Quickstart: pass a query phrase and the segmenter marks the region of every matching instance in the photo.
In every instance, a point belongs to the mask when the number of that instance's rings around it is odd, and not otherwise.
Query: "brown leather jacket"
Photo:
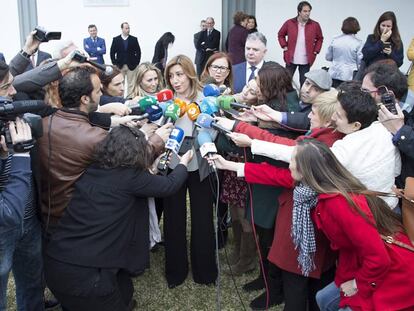
[[[43,118],[43,136],[38,140],[39,146],[40,169],[41,175],[41,205],[42,221],[45,226],[50,223],[52,226],[57,224],[71,198],[74,188],[75,183],[87,167],[92,162],[92,158],[95,145],[106,137],[107,131],[101,128],[92,126],[89,122],[87,114],[77,111],[60,110],[50,116]]]

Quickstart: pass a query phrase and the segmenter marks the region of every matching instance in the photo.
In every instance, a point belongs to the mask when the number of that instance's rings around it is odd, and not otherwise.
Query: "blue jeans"
[[[6,294],[9,274],[11,270],[15,279],[17,311],[30,311],[28,310],[39,311],[44,310],[43,293],[42,279],[43,275],[43,269],[41,247],[41,230],[39,221],[36,216],[25,220],[22,226],[0,233],[0,311],[7,311],[7,298]]]
[[[321,311],[352,311],[351,307],[339,308],[340,296],[340,290],[333,281],[332,283],[331,283],[321,290],[317,292],[316,296],[316,300],[319,307]]]

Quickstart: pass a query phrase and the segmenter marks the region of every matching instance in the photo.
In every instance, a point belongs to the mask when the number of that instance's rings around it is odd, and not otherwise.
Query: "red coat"
[[[384,311],[403,310],[414,310],[414,252],[392,244],[387,244],[382,240],[375,227],[369,223],[350,206],[344,197],[338,194],[321,194],[318,199],[318,203],[312,214],[315,224],[327,237],[331,243],[331,248],[339,251],[339,257],[335,280],[337,286],[348,280],[356,279],[358,291],[354,296],[348,297],[341,296],[340,307],[347,305],[354,310],[379,310]],[[361,210],[365,212],[369,219],[373,221],[372,215],[364,196],[357,195],[352,197]],[[399,234],[395,237],[402,242],[411,245],[410,239],[404,234]]]
[[[286,21],[279,30],[278,35],[278,40],[281,47],[283,48],[287,47],[287,51],[284,51],[284,59],[286,64],[290,64],[293,60],[296,44],[298,33],[298,22],[296,17]],[[313,20],[309,19],[305,26],[305,39],[306,51],[309,65],[310,64],[311,66],[314,62],[316,57],[315,53],[318,54],[321,49],[323,41],[323,37],[321,29],[319,23]]]
[[[335,280],[337,286],[348,280],[356,279],[358,290],[357,294],[351,297],[341,297],[340,307],[348,305],[354,310],[379,310],[383,311],[406,310],[414,310],[414,253],[398,246],[384,243],[375,228],[350,207],[345,198],[338,194],[321,194],[318,198],[318,204],[311,214],[317,229],[323,232],[330,241],[331,249],[339,251],[339,257]],[[289,170],[275,167],[268,164],[259,164],[245,163],[245,176],[247,182],[287,187],[293,189],[294,183]],[[276,239],[280,237],[279,220],[282,209],[281,205],[278,215],[274,242],[269,253],[269,260],[273,262],[284,257],[286,261],[293,261],[293,257],[289,258],[286,254],[286,248],[275,248]],[[317,251],[315,258],[315,265],[326,265],[329,261],[323,260],[323,253],[327,254],[328,246],[321,236],[321,232],[316,231]],[[372,215],[364,197],[360,195],[354,198],[359,207],[372,219]],[[397,238],[406,244],[410,244],[408,237],[400,233]]]
[[[284,270],[298,274],[302,274],[297,262],[298,254],[290,235],[292,222],[293,192],[294,182],[288,169],[280,169],[268,164],[260,164],[246,163],[245,170],[246,181],[253,183],[263,183],[269,185],[278,185],[286,188],[279,197],[279,208],[275,226],[274,239],[268,256],[268,260]],[[336,256],[330,249],[328,240],[320,233],[316,232],[317,251],[315,255],[315,270],[310,273],[310,277],[319,278],[321,273],[327,270],[333,266],[335,262]],[[253,139],[258,139],[292,146],[296,145],[296,141],[291,139],[275,135],[244,122],[240,122],[235,126],[235,131],[246,134]],[[330,128],[318,128],[313,130],[309,136],[319,140],[330,146],[337,140],[342,138],[344,135]],[[279,179],[276,181],[273,177],[277,175]],[[302,136],[297,139],[305,137],[306,136]]]

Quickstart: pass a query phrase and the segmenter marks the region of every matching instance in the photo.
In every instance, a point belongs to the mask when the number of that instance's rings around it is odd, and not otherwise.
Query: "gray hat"
[[[332,85],[332,79],[330,75],[326,70],[320,69],[315,69],[305,73],[305,77],[312,81],[312,82],[320,88],[324,90],[330,90],[330,89]]]

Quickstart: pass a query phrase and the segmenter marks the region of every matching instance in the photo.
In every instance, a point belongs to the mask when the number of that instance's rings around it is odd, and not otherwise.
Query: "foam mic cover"
[[[195,121],[201,112],[199,107],[196,103],[192,103],[187,106],[187,114],[189,118],[191,121]]]
[[[216,104],[216,99],[217,98],[209,96],[211,97],[205,97],[202,101],[200,105],[200,111],[207,114],[212,115],[218,114],[218,108]]]
[[[220,89],[217,85],[213,84],[206,84],[203,89],[203,93],[205,97],[211,96],[216,97],[220,95]]]
[[[180,148],[184,138],[184,132],[181,128],[177,127],[175,127],[172,131],[165,145],[165,148],[177,154]]]
[[[147,107],[144,114],[140,115],[133,119],[135,121],[141,120],[147,118],[148,118],[149,121],[155,121],[161,118],[162,114],[163,116],[162,110],[159,106],[155,105],[150,105],[152,106]]]
[[[205,131],[200,131],[198,134],[197,139],[198,143],[200,146],[199,150],[202,157],[208,156],[207,157],[217,153],[217,149],[214,143],[213,142],[211,137],[209,133]],[[212,164],[212,168],[216,171],[217,170],[214,164]]]
[[[165,111],[164,115],[166,119],[166,122],[164,123],[175,122],[180,116],[180,108],[174,103],[170,103],[172,104],[168,105]]]
[[[187,108],[187,103],[184,101],[178,98],[176,98],[175,97],[174,102],[180,109],[180,115],[178,116],[182,117],[185,113]]]
[[[224,110],[228,110],[232,108],[239,108],[250,109],[250,106],[242,104],[236,102],[233,96],[226,95],[222,95],[222,96],[217,97],[217,103],[221,109],[222,108]]]
[[[212,128],[224,133],[230,133],[232,132],[215,123],[213,118],[209,115],[204,113],[201,113],[198,117],[196,123],[199,127],[210,129]]]
[[[156,105],[158,103],[156,99],[154,97],[148,96],[143,96],[138,102],[134,104],[130,104],[129,107],[130,109],[131,107],[132,113],[130,114],[139,114],[145,112],[146,108],[152,105]]]
[[[157,93],[156,97],[157,97],[158,102],[166,102],[172,100],[173,96],[173,92],[172,91],[168,89],[164,89]]]

